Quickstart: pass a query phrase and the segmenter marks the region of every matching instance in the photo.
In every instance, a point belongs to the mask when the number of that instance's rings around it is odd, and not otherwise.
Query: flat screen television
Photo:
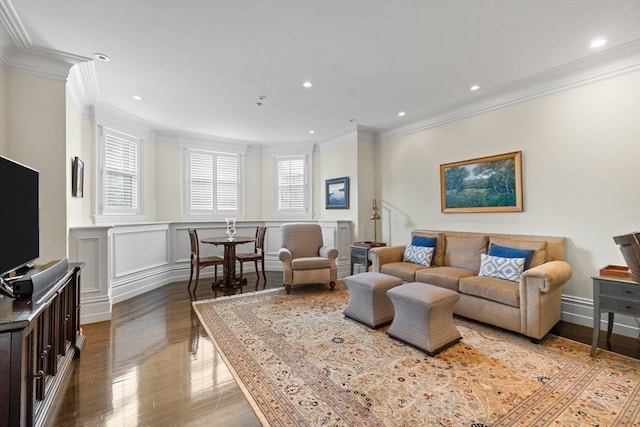
[[[9,159],[0,156],[0,276],[3,277],[7,274],[36,260],[39,256],[39,172],[31,168]]]

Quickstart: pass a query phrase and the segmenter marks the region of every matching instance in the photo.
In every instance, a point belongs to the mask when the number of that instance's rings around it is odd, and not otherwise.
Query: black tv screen
[[[39,175],[38,171],[6,158],[0,156],[0,276],[10,272],[33,261],[39,257]]]

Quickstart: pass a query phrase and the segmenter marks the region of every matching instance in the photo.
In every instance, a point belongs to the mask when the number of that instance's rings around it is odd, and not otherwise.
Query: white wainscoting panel
[[[199,239],[226,236],[226,225],[224,221],[179,222],[163,222],[123,225],[84,227],[72,227],[69,231],[69,261],[74,262],[85,262],[81,278],[81,324],[111,319],[111,305],[177,281],[189,280],[190,258],[190,244],[187,229],[196,228]],[[237,235],[254,237],[257,225],[267,226],[265,245],[265,270],[270,271],[282,271],[282,264],[277,257],[281,244],[281,224],[288,221],[239,221],[237,225]],[[322,221],[324,244],[338,248],[338,277],[346,277],[350,271],[350,221]],[[223,247],[200,243],[201,256],[217,255],[223,257]],[[237,252],[253,252],[253,243],[237,246]],[[213,277],[213,269],[203,269],[201,279]],[[244,267],[248,273],[254,271],[254,265],[250,263]]]
[[[167,224],[163,225],[150,227],[146,226],[141,226],[112,229],[113,272],[112,277],[116,279],[156,267],[169,264],[169,258],[168,242],[169,228]]]

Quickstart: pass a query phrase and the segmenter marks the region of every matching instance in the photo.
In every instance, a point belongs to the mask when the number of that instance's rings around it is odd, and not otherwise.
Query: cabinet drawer
[[[640,317],[640,301],[632,301],[627,299],[613,298],[606,296],[601,296],[600,301],[600,307],[601,311],[608,311],[629,315],[636,317]]]
[[[606,282],[601,282],[600,294],[603,296],[606,295],[628,299],[634,299],[640,301],[640,285],[625,284]]]

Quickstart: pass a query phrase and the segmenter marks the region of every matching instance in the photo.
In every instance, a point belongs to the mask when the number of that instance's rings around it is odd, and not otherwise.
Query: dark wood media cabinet
[[[14,299],[4,296],[0,297],[0,426],[37,426],[46,425],[47,417],[60,389],[69,373],[74,358],[80,357],[85,341],[80,328],[80,273],[83,263],[70,263],[66,274],[40,293],[34,293],[33,299],[27,298]]]

